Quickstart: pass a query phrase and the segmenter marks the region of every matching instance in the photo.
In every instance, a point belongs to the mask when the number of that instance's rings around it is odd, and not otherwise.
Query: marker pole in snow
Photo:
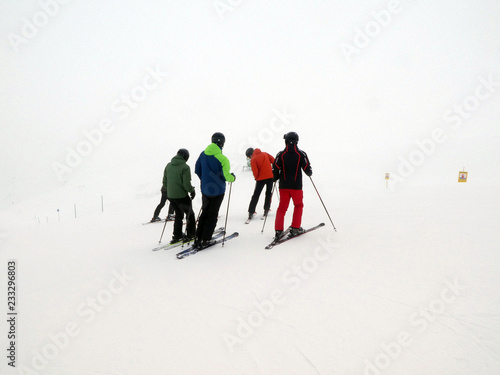
[[[326,207],[314,183],[311,176],[309,176],[310,179],[313,185],[324,208],[335,231],[337,231],[334,224]]]
[[[230,186],[228,198],[228,201],[226,215],[224,229],[223,239],[222,242],[222,246],[224,246],[225,238],[226,233],[227,223],[229,208],[230,200],[231,196],[232,182],[229,182]]]

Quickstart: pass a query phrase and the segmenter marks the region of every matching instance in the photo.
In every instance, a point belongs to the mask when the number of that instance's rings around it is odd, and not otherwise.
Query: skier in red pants
[[[280,203],[277,210],[275,222],[275,240],[282,238],[284,235],[284,219],[291,199],[294,205],[293,217],[289,235],[295,236],[305,231],[301,226],[303,207],[302,170],[308,176],[312,176],[312,170],[306,153],[298,148],[297,145],[299,138],[298,134],[294,132],[290,132],[284,135],[286,148],[278,153],[273,164],[273,169],[274,181],[279,180]]]

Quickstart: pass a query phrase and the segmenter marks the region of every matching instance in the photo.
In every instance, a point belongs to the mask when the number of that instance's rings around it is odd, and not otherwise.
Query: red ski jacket
[[[273,156],[265,152],[263,152],[257,147],[252,154],[251,163],[252,171],[256,180],[258,181],[273,178],[272,164],[275,160]]]

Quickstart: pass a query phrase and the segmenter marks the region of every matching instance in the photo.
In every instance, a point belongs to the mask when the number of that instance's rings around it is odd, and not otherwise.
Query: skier
[[[296,132],[288,132],[284,137],[286,148],[278,153],[273,164],[274,181],[279,180],[280,202],[277,211],[275,222],[275,240],[278,240],[284,236],[284,219],[291,199],[293,200],[294,208],[292,222],[290,229],[290,236],[295,236],[304,232],[304,230],[301,226],[303,207],[302,169],[307,176],[312,176],[312,171],[307,154],[296,146],[300,138]]]
[[[271,204],[273,180],[273,174],[272,165],[275,160],[273,156],[265,152],[263,152],[258,148],[254,149],[249,147],[246,151],[246,156],[252,160],[250,162],[252,171],[256,181],[254,191],[248,209],[248,220],[251,220],[254,216],[256,207],[261,193],[265,185],[266,188],[264,207],[264,218],[268,214]]]
[[[213,142],[200,154],[195,166],[195,172],[201,180],[202,204],[202,210],[198,222],[196,233],[195,247],[203,248],[209,245],[217,222],[218,213],[223,200],[226,188],[226,181],[231,182],[235,182],[235,175],[230,172],[230,163],[227,157],[221,153],[226,139],[222,133],[217,132],[212,135],[211,141]]]
[[[175,213],[175,217],[172,240],[171,243],[175,243],[182,240],[186,242],[194,239],[196,226],[195,216],[192,207],[192,201],[195,196],[195,189],[191,184],[191,171],[189,165],[186,163],[189,158],[189,154],[188,150],[183,148],[178,150],[177,154],[172,158],[171,162],[166,165],[164,176],[164,185],[166,185],[170,204]],[[186,235],[183,235],[182,230],[184,214],[186,217]]]
[[[167,190],[165,180],[163,180],[163,182],[160,192],[161,190],[161,198],[160,202],[156,208],[153,215],[152,220],[151,218],[150,222],[162,221],[161,220],[159,216],[160,212],[163,208],[165,205],[168,198]],[[169,221],[174,220],[175,216],[174,215],[174,209],[171,204],[169,207],[168,212],[166,220]],[[164,174],[165,176],[165,171]]]

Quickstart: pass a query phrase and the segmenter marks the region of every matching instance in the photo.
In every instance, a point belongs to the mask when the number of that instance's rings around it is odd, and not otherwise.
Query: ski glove
[[[231,173],[231,174],[234,178],[234,182],[236,179],[236,177],[234,173]]]
[[[191,200],[195,200],[194,199],[196,195],[194,190],[193,192],[189,193]]]

